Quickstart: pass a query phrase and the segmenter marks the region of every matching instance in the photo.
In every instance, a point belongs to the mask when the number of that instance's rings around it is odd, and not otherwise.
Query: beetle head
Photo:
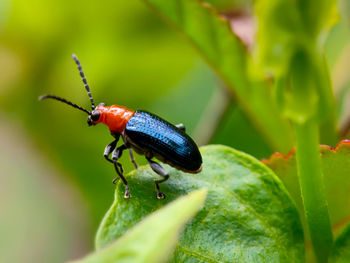
[[[88,122],[88,126],[97,125],[95,124],[99,123],[99,120],[102,113],[101,112],[101,108],[99,107],[103,107],[107,105],[104,103],[100,103],[91,113],[88,117],[87,124]]]
[[[96,125],[100,117],[101,113],[98,109],[96,109],[92,111],[91,115],[88,116],[88,121],[87,119],[88,126]]]

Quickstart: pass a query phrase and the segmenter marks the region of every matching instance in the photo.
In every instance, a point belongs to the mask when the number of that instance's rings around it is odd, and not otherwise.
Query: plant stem
[[[318,262],[328,262],[328,258],[333,241],[329,217],[322,172],[319,147],[319,131],[317,123],[315,120],[309,120],[302,124],[294,123],[294,127],[296,136],[296,155],[299,181],[303,200],[305,215],[307,220],[314,251],[317,258]]]

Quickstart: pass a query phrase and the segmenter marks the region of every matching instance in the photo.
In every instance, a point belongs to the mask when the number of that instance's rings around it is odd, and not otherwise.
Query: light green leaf
[[[272,148],[286,153],[291,146],[290,127],[281,117],[271,92],[268,82],[261,77],[263,74],[256,69],[252,70],[253,64],[246,48],[240,39],[233,33],[229,22],[223,17],[217,14],[214,9],[208,5],[197,0],[144,0],[149,6],[183,33],[213,68],[223,79],[226,85],[233,94],[238,103],[250,120],[260,132],[265,137]]]
[[[157,200],[153,179],[157,177],[147,165],[127,175],[132,197],[124,200],[124,189],[122,182],[118,184],[114,202],[102,222],[96,237],[96,247],[101,248],[123,235],[130,228],[150,213],[186,193],[204,187],[208,189],[208,196],[204,207],[185,229],[173,257],[172,262],[287,262],[304,262],[304,245],[303,234],[298,214],[294,205],[282,184],[274,174],[259,161],[248,155],[228,147],[217,145],[201,147],[203,162],[203,171],[198,174],[187,174],[171,168],[167,166],[166,169],[170,171],[170,179],[161,185],[162,191],[167,194],[166,200]]]
[[[341,235],[338,238],[335,242],[333,246],[332,254],[330,260],[331,263],[346,263],[350,262],[350,224],[348,224]]]
[[[124,235],[104,248],[76,262],[79,263],[116,262],[145,263],[150,262],[155,263],[160,262],[164,262],[168,259],[171,252],[174,248],[179,235],[179,232],[186,222],[193,217],[203,204],[205,200],[207,192],[206,190],[198,190],[185,196],[179,198],[163,208],[151,214],[131,229]]]
[[[257,0],[255,8],[259,23],[259,28],[257,36],[259,45],[257,47],[258,58],[264,67],[272,71],[278,76],[283,75],[288,70],[293,55],[301,50],[305,52],[313,52],[315,48],[319,49],[319,38],[324,37],[321,33],[323,30],[328,29],[330,24],[333,24],[336,20],[337,15],[336,8],[336,1],[332,0],[299,0],[295,1],[287,0]]]
[[[287,71],[287,68],[297,45],[304,39],[302,27],[302,22],[299,14],[298,13],[297,5],[295,1],[268,0],[258,0],[255,5],[255,9],[259,22],[259,26],[257,34],[258,42],[259,44],[256,49],[258,60],[263,66],[277,75],[284,75],[281,73]]]

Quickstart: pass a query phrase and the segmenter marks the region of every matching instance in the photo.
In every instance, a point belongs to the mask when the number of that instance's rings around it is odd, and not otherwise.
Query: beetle
[[[114,139],[111,143],[106,146],[103,154],[105,159],[113,164],[117,175],[113,182],[114,184],[119,178],[123,181],[125,188],[124,198],[130,198],[130,192],[127,180],[124,178],[122,165],[118,161],[122,155],[123,151],[128,149],[132,163],[137,170],[138,166],[133,155],[133,151],[141,155],[145,156],[152,170],[163,178],[154,180],[158,199],[165,199],[165,194],[160,191],[159,184],[166,181],[169,177],[168,172],[157,162],[152,159],[155,158],[179,170],[189,173],[199,173],[202,169],[202,158],[198,148],[194,141],[187,135],[183,124],[174,125],[161,118],[154,114],[141,110],[134,111],[122,106],[114,105],[108,106],[102,102],[96,107],[88,84],[77,56],[73,53],[72,57],[77,65],[78,69],[91,103],[91,111],[77,105],[63,98],[53,95],[44,95],[39,97],[39,100],[52,99],[65,103],[88,114],[87,126],[93,126],[99,123],[102,123],[109,127],[110,132]],[[123,143],[120,147],[116,146],[121,136]]]

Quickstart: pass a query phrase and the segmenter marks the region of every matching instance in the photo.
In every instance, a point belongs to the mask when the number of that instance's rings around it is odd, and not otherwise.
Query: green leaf
[[[159,210],[151,214],[139,223],[120,238],[104,248],[76,262],[82,263],[111,262],[128,262],[132,263],[151,262],[164,262],[168,259],[171,252],[174,248],[179,235],[179,232],[186,222],[194,216],[203,204],[206,198],[207,190],[198,190],[185,196],[181,197]]]
[[[284,75],[281,73],[286,71],[293,54],[295,50],[296,42],[303,40],[303,34],[302,23],[295,1],[267,0],[260,0],[256,2],[255,9],[259,22],[259,29],[257,33],[258,42],[257,51],[258,59],[264,67],[278,75]]]
[[[257,0],[255,10],[259,21],[258,40],[257,50],[259,60],[265,68],[271,70],[277,75],[283,75],[288,69],[292,58],[296,51],[303,50],[309,52],[316,47],[316,43],[320,37],[324,37],[321,33],[323,30],[328,29],[330,24],[333,24],[337,17],[336,8],[336,1],[332,0],[300,0],[296,1],[274,0]]]
[[[256,69],[252,70],[253,64],[246,48],[240,39],[232,32],[230,24],[226,19],[218,15],[209,5],[196,0],[144,0],[149,6],[183,33],[213,68],[223,79],[226,85],[233,94],[238,103],[250,120],[260,132],[265,137],[272,148],[286,153],[291,146],[290,127],[281,117],[272,95],[268,82],[264,80]]]
[[[332,254],[330,260],[331,263],[346,263],[350,262],[350,224],[348,224],[341,235],[340,235],[336,241],[333,246]]]
[[[350,168],[350,141],[341,141],[334,149],[328,146],[321,146],[321,162],[327,202],[328,204],[330,219],[335,233],[338,233],[350,219],[350,201],[349,197],[350,187],[350,179],[348,175]],[[301,197],[297,173],[295,154],[294,150],[286,156],[279,154],[272,155],[269,160],[262,161],[271,168],[281,179],[296,203],[303,223],[306,221],[303,212],[303,205]]]
[[[294,205],[282,184],[274,174],[259,161],[248,155],[228,147],[217,145],[201,147],[203,162],[203,171],[198,174],[187,174],[167,166],[166,169],[170,171],[170,179],[161,185],[162,191],[167,194],[166,200],[157,200],[153,179],[157,177],[147,165],[127,175],[132,196],[129,200],[123,198],[124,188],[121,182],[117,185],[115,200],[102,222],[98,231],[96,239],[96,247],[100,248],[110,243],[121,236],[130,228],[150,213],[186,193],[204,187],[208,189],[208,196],[204,207],[185,229],[174,254],[172,262],[276,262],[303,262],[304,256],[304,245],[303,234],[298,214]]]

